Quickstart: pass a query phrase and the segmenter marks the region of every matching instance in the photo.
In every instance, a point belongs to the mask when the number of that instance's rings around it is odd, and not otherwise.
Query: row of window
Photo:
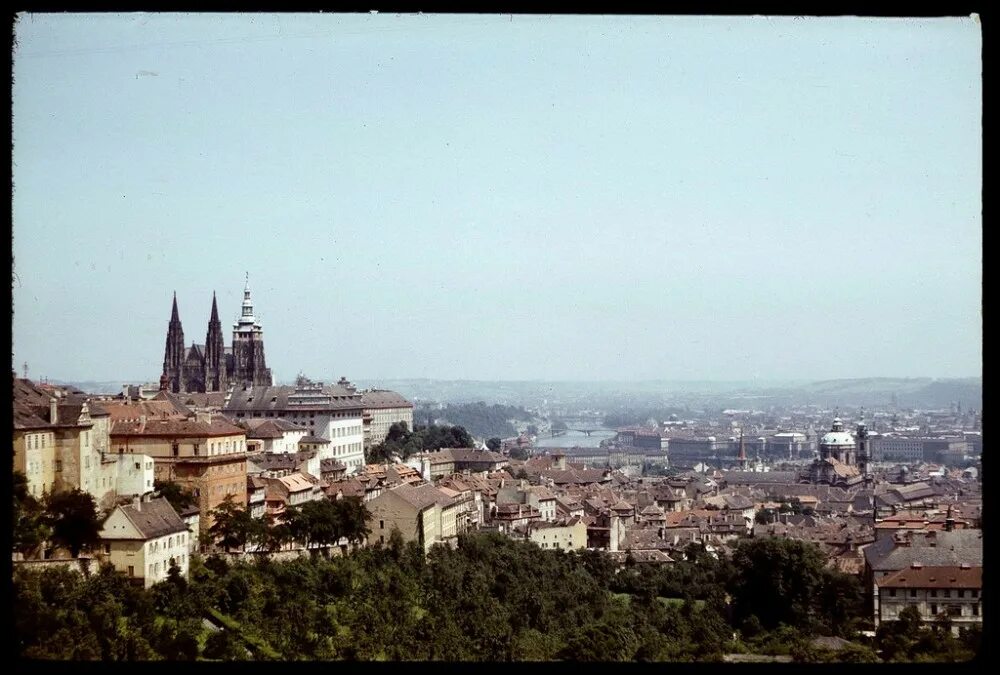
[[[218,495],[233,494],[238,494],[245,491],[245,482],[242,491],[239,484],[235,483],[227,483],[227,484],[212,486],[210,494],[218,496]]]
[[[153,576],[160,573],[161,568],[161,563],[157,562],[149,565],[149,576]],[[186,562],[186,554],[182,554],[177,558],[172,560],[171,562],[175,562],[182,567]],[[165,573],[169,570],[169,562],[163,562],[162,568]],[[129,567],[129,574],[132,575],[133,573],[132,567]]]
[[[358,434],[362,433],[362,425],[354,425],[356,426],[334,428],[334,437],[341,437]]]
[[[182,533],[175,536],[172,535],[168,537],[168,541],[163,547],[168,548],[174,547],[175,539],[177,544],[184,544],[186,540],[186,535]],[[153,541],[148,544],[149,550],[150,553],[154,553],[160,550],[161,546],[161,542],[157,541]],[[110,544],[106,544],[106,552],[110,553]]]
[[[37,433],[33,434],[27,434],[25,437],[27,449],[41,449],[53,444],[53,435],[50,433]]]
[[[971,589],[969,598],[977,598],[979,593],[978,589]],[[889,588],[889,597],[897,597],[897,588]],[[952,598],[950,589],[944,589],[942,598]],[[965,598],[965,589],[958,589],[956,598]],[[929,592],[929,597],[938,598],[938,593],[936,589],[931,589]],[[917,589],[910,589],[909,597],[913,598],[917,597]]]
[[[334,451],[335,456],[340,456],[353,453],[360,452],[362,449],[362,443],[354,443],[341,446],[335,446]]]

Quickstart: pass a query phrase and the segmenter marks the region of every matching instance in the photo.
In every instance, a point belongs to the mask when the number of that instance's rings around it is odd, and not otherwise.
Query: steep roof
[[[141,503],[138,508],[132,504],[118,507],[146,540],[187,531],[187,526],[168,501],[164,498],[160,498]]]
[[[391,489],[390,492],[401,498],[409,504],[419,511],[424,509],[436,503],[443,504],[449,504],[452,500],[434,486],[425,484],[416,486],[403,483],[398,486]]]

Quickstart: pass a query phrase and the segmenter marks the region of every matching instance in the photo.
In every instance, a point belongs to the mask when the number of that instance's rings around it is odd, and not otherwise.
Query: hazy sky
[[[174,290],[188,343],[204,341],[214,289],[228,343],[247,271],[265,338],[267,362],[280,382],[302,371],[315,378],[572,379],[794,379],[884,376],[967,376],[981,373],[981,33],[973,19],[888,19],[586,16],[61,14],[22,16],[16,28],[13,98],[13,368],[57,380],[158,380]]]

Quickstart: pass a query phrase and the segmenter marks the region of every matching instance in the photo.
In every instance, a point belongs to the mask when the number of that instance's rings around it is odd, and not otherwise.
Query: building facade
[[[334,459],[345,466],[348,474],[357,472],[364,466],[363,409],[361,394],[340,385],[328,385],[301,380],[296,386],[282,386],[233,388],[227,395],[222,412],[235,422],[256,418],[281,418],[306,429],[309,436],[331,441],[326,445],[313,443],[319,454],[319,460]]]
[[[394,391],[373,389],[361,392],[365,423],[364,436],[364,449],[383,443],[391,425],[397,423],[402,422],[406,424],[408,430],[413,431],[413,404]]]
[[[141,581],[146,588],[167,579],[171,566],[176,565],[182,577],[187,578],[191,543],[188,527],[166,499],[160,498],[146,502],[136,499],[133,504],[116,507],[105,521],[100,532],[103,549],[103,557],[131,580]]]
[[[143,419],[139,421],[116,424],[111,435],[112,447],[123,453],[139,453],[153,458],[155,478],[162,481],[173,481],[193,491],[199,507],[201,528],[208,530],[214,522],[213,511],[230,495],[236,504],[245,506],[247,502],[246,469],[246,441],[244,430],[229,423],[221,418],[204,418],[195,420]]]

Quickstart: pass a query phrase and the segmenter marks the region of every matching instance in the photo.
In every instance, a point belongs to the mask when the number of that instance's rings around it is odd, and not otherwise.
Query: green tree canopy
[[[13,550],[27,556],[33,555],[47,539],[51,531],[45,520],[43,505],[29,493],[27,481],[23,473],[15,471],[13,475],[12,493],[13,499],[13,516],[12,544]]]
[[[165,498],[178,513],[196,503],[196,499],[193,492],[188,488],[172,481],[168,481],[154,480],[154,489],[161,497]]]
[[[263,524],[258,520],[253,518],[247,508],[235,502],[232,495],[227,495],[222,503],[212,511],[214,522],[209,531],[215,541],[227,549],[236,549],[243,548],[249,541],[261,539]]]
[[[77,489],[61,491],[48,495],[45,506],[47,524],[51,530],[51,541],[68,549],[73,557],[78,557],[81,551],[89,548],[98,543],[99,539],[100,525],[96,504],[92,496]]]

